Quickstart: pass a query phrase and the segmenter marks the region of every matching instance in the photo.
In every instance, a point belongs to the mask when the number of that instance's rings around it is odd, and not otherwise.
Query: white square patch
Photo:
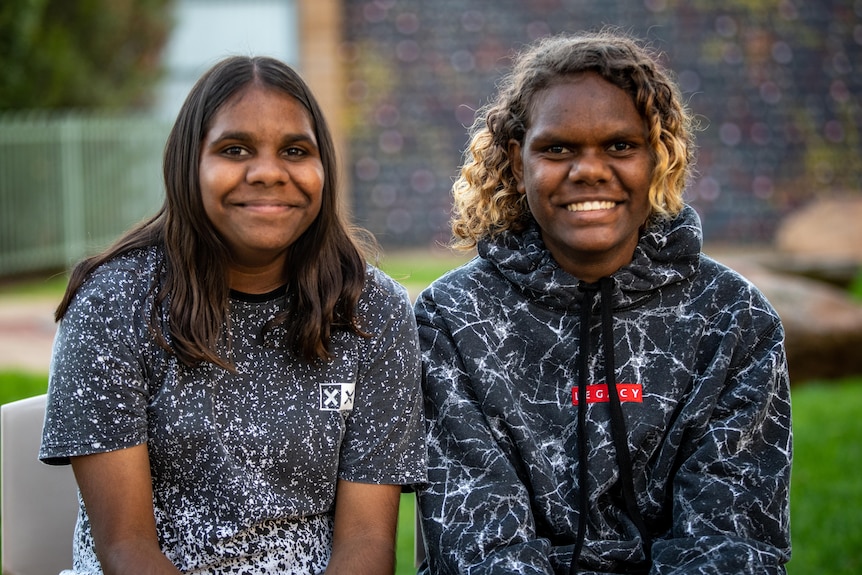
[[[327,411],[348,411],[353,410],[355,389],[355,383],[320,383],[320,410]]]

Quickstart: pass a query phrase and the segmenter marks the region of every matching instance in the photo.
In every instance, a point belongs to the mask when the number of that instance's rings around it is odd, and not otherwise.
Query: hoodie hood
[[[674,219],[653,221],[642,233],[630,263],[624,266],[611,276],[615,281],[613,304],[615,308],[635,305],[661,287],[682,281],[696,273],[702,244],[702,235],[700,218],[692,207],[686,205]],[[532,220],[526,230],[517,233],[505,232],[488,239],[481,240],[478,245],[478,255],[493,264],[503,276],[532,300],[555,309],[570,309],[578,306],[584,295],[576,288],[581,281],[561,268],[543,242],[540,227]]]

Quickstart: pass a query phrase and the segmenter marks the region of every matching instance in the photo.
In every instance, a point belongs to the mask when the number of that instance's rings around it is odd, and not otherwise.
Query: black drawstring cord
[[[600,280],[601,295],[602,335],[605,353],[605,381],[608,387],[612,434],[625,505],[631,519],[640,533],[647,566],[650,562],[651,552],[651,540],[649,536],[635,496],[632,465],[627,440],[628,434],[616,384],[612,308],[612,299],[613,281],[608,276]]]
[[[590,354],[590,318],[593,298],[598,288],[595,284],[588,284],[581,282],[578,287],[584,292],[584,298],[581,304],[580,323],[580,330],[578,364],[578,419],[577,423],[579,472],[578,481],[579,500],[578,505],[578,527],[576,540],[569,568],[569,575],[576,575],[578,571],[577,563],[584,545],[589,504],[588,473],[588,449],[586,427],[588,362]]]
[[[579,522],[576,540],[569,569],[569,575],[575,575],[579,572],[577,564],[584,545],[589,504],[588,473],[588,449],[586,433],[587,381],[589,368],[590,342],[590,317],[594,294],[601,289],[602,340],[605,353],[604,378],[608,389],[612,436],[614,443],[625,505],[630,517],[641,535],[647,567],[650,563],[651,543],[635,497],[632,467],[627,441],[627,431],[616,384],[612,308],[612,294],[614,282],[610,277],[604,277],[596,284],[580,283],[579,287],[584,293],[580,316],[580,351],[578,361],[578,428],[579,496],[578,509]]]

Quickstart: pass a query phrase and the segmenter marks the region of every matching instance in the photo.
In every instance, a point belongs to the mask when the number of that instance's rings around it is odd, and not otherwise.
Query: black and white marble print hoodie
[[[522,234],[507,233],[480,243],[478,257],[437,280],[419,296],[415,306],[425,363],[424,389],[429,430],[429,485],[418,493],[428,560],[422,571],[434,574],[568,574],[574,554],[577,573],[724,574],[781,574],[790,555],[789,486],[791,463],[791,411],[783,329],[776,312],[757,289],[738,274],[702,254],[702,235],[698,215],[688,206],[676,219],[653,225],[642,234],[631,263],[597,285],[587,286],[561,269],[545,247],[535,224]]]

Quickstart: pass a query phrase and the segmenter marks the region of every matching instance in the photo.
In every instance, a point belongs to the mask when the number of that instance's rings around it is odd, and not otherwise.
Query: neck
[[[241,292],[251,294],[261,294],[270,292],[285,284],[284,269],[284,261],[279,261],[275,264],[271,264],[263,267],[249,268],[230,266],[228,272],[228,284],[230,289]]]

